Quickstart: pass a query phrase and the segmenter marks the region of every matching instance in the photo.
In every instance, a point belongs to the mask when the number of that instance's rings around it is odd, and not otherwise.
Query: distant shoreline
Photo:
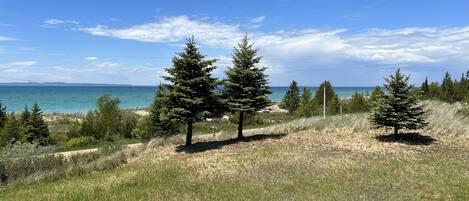
[[[0,83],[0,86],[36,86],[34,87],[41,86],[55,86],[53,87],[63,86],[88,87],[86,86],[93,87],[97,87],[101,86],[110,87],[116,86],[114,87],[131,87],[134,85],[120,84],[110,84],[90,83],[72,83],[52,82],[46,82],[42,83],[36,82],[12,82],[10,83]]]

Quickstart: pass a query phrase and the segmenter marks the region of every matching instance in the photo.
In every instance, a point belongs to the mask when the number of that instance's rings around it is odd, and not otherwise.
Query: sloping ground
[[[355,132],[351,129],[343,128],[318,131],[310,130],[284,135],[260,135],[248,137],[242,142],[231,140],[212,142],[200,142],[190,149],[174,145],[167,145],[149,150],[126,166],[110,171],[96,173],[67,180],[10,187],[0,193],[0,200],[351,200],[426,200],[430,199],[453,200],[469,200],[469,150],[467,138],[448,139],[439,135],[411,135],[407,138],[379,137],[383,130]]]
[[[35,184],[10,186],[0,192],[0,200],[469,200],[469,130],[464,130],[467,120],[452,116],[450,109],[440,104],[431,107],[441,108],[446,113],[434,108],[430,117],[431,125],[419,134],[411,133],[395,136],[386,134],[386,130],[371,130],[366,122],[366,115],[348,115],[341,118],[335,117],[323,120],[317,118],[305,119],[264,129],[250,131],[251,136],[242,141],[228,139],[213,141],[214,137],[200,137],[192,148],[188,148],[170,143],[148,150],[137,158],[132,159],[128,165],[112,170],[51,182],[43,181]],[[441,124],[438,116],[452,122],[448,125]]]

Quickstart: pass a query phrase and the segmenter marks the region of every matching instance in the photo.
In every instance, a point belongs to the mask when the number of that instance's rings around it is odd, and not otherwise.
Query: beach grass
[[[150,147],[142,154],[129,160],[128,164],[117,168],[53,181],[40,181],[29,184],[15,184],[4,187],[0,192],[0,200],[251,200],[469,200],[469,130],[463,130],[468,123],[467,119],[452,115],[458,108],[438,102],[426,102],[428,108],[431,112],[429,118],[430,124],[428,128],[417,132],[405,131],[399,137],[384,129],[374,129],[367,122],[367,114],[357,114],[323,119],[316,117],[272,125],[267,128],[251,130],[245,140],[236,140],[228,136],[215,140],[195,136],[193,147],[188,148],[183,146],[176,140]],[[451,120],[450,126],[440,123],[443,118]],[[440,115],[445,110],[445,116]]]

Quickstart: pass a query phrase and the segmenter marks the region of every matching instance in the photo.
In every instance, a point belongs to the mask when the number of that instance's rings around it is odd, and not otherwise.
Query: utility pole
[[[323,118],[326,118],[326,88],[324,84],[323,93]]]

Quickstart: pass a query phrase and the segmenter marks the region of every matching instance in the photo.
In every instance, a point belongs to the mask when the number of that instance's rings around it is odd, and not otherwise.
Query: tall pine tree
[[[255,112],[268,106],[270,103],[268,96],[271,92],[268,83],[267,75],[265,73],[266,68],[258,66],[262,57],[257,56],[257,51],[259,50],[253,48],[253,44],[250,42],[246,34],[238,45],[238,47],[234,48],[232,57],[233,65],[226,72],[226,78],[224,81],[224,94],[227,100],[227,104],[229,109],[234,112],[239,112],[238,133],[238,138],[242,138],[243,121],[245,112]]]
[[[296,111],[300,104],[300,96],[299,89],[295,80],[293,80],[290,85],[288,90],[282,100],[280,107],[289,111],[289,113],[292,113]]]
[[[394,129],[394,134],[398,134],[399,129],[416,129],[424,127],[428,124],[425,119],[426,117],[426,112],[421,105],[417,104],[417,98],[411,94],[412,86],[408,84],[409,76],[402,75],[399,68],[395,73],[388,78],[385,79],[386,82],[385,87],[388,93],[382,96],[377,107],[375,107],[370,117],[370,121],[378,127],[390,127]]]
[[[174,119],[185,122],[187,126],[186,145],[192,145],[192,126],[194,122],[210,117],[217,116],[221,116],[221,112],[219,98],[215,91],[218,83],[217,79],[213,78],[211,74],[215,68],[214,64],[217,60],[211,59],[209,60],[205,59],[205,55],[201,54],[196,46],[194,37],[187,40],[186,46],[184,50],[172,59],[172,66],[166,70],[169,75],[162,77],[171,83],[168,86],[169,90],[168,95],[168,115]]]

